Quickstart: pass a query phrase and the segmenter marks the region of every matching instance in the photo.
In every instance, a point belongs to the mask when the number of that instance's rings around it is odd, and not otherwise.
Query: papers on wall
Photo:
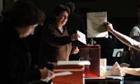
[[[120,49],[114,49],[113,52],[113,57],[120,57],[120,53],[125,49],[122,48],[118,48]]]
[[[86,39],[86,35],[78,30],[77,29],[77,34],[81,35],[80,36],[80,38],[78,38],[78,42],[79,41],[84,44],[87,44]]]
[[[102,24],[105,22],[107,22],[107,12],[91,12],[87,13],[87,37],[90,38],[98,38],[103,37],[104,38],[108,38],[108,33],[107,28],[104,28],[106,27]]]

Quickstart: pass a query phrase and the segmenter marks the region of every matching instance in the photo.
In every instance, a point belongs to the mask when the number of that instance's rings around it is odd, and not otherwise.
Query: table
[[[117,76],[109,76],[105,78],[85,78],[85,84],[124,84],[124,80],[123,77]]]

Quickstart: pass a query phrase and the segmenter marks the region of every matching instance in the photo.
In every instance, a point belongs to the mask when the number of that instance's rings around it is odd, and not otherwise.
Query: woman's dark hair
[[[15,2],[10,8],[3,11],[2,12],[2,17],[3,21],[10,25],[14,27],[21,27],[25,26],[32,25],[39,23],[39,10],[35,5],[35,4],[30,1],[22,1],[18,0],[20,1]]]
[[[68,6],[71,12],[74,12],[75,8],[75,3],[70,1],[71,2],[67,2],[66,5],[67,6]]]
[[[55,8],[54,13],[55,17],[56,16],[60,15],[61,12],[66,11],[70,14],[70,9],[66,6],[62,4],[60,4]]]

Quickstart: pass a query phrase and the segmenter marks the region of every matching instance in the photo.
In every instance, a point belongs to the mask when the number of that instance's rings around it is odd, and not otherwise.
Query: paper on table
[[[90,61],[88,60],[83,60],[81,61],[59,61],[58,60],[57,65],[90,65]]]
[[[86,35],[78,30],[77,29],[77,34],[81,35],[79,36],[81,37],[77,39],[84,44],[87,44],[86,39]]]
[[[106,27],[102,24],[105,22],[107,22],[107,12],[105,11],[106,12],[102,11],[104,12],[91,12],[87,13],[87,37],[89,38],[93,38],[102,37],[107,38],[108,37],[108,33],[107,28],[104,28]]]
[[[71,72],[67,71],[65,72],[61,72],[53,74],[56,76],[59,76],[70,75],[73,73]]]
[[[73,73],[68,71],[67,71],[65,72],[59,72],[54,74],[54,78],[56,76],[58,76],[71,75]],[[42,79],[40,80],[44,82],[48,82],[53,78],[51,77],[52,78],[48,77],[44,79]]]
[[[106,78],[118,79],[123,79],[123,76],[106,76]]]

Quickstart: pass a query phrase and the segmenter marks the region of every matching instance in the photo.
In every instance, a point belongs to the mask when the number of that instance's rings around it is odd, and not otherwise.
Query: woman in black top
[[[31,2],[27,1],[16,1],[11,7],[6,10],[5,9],[2,13],[2,21],[0,25],[1,30],[0,34],[1,38],[1,47],[2,61],[4,61],[3,65],[1,68],[3,69],[2,73],[5,75],[1,78],[4,78],[4,84],[7,84],[7,82],[10,82],[10,84],[28,84],[31,82],[35,81],[39,81],[41,79],[53,78],[53,72],[47,69],[47,67],[43,67],[40,69],[31,69],[31,58],[30,53],[26,44],[24,40],[24,38],[30,35],[33,35],[36,27],[40,22],[39,17],[39,12],[35,5]]]

